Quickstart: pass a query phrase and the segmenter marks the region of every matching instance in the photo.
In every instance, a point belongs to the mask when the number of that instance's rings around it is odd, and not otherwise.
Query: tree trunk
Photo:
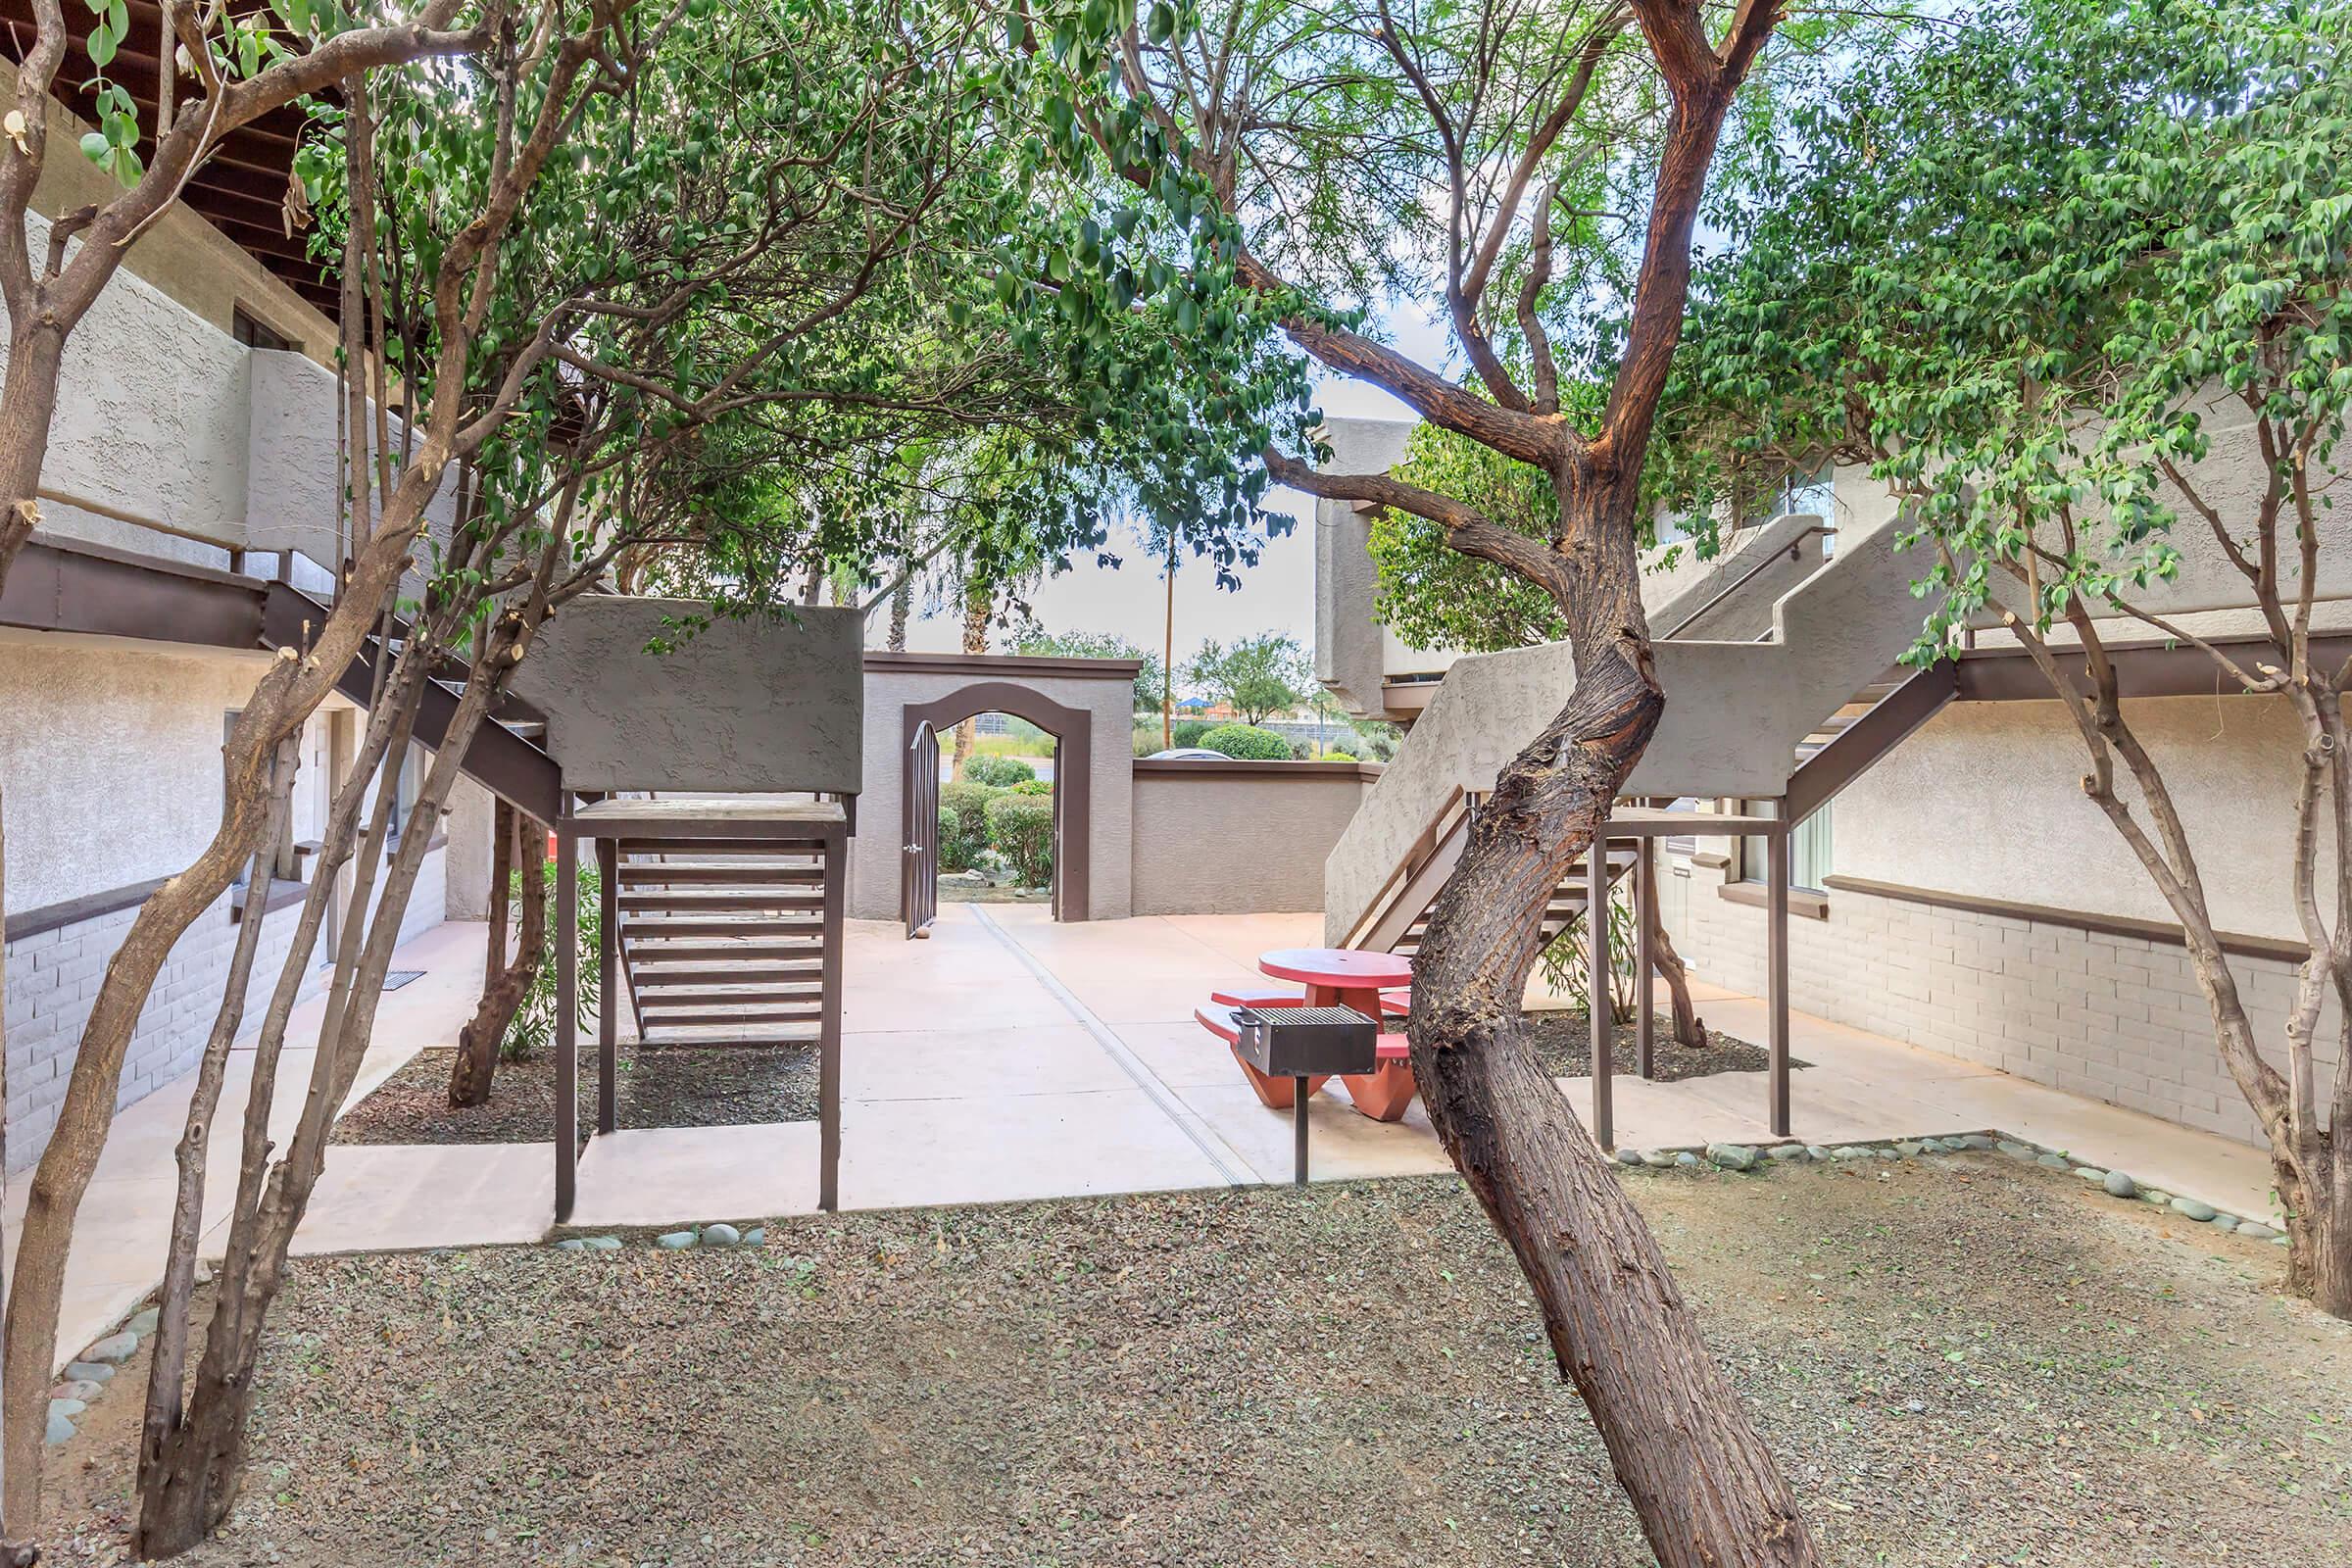
[[[10,1532],[0,1528],[0,1568],[28,1568],[37,1558],[37,1550],[26,1541],[17,1541]],[[0,1016],[0,1174],[7,1170],[7,1117],[5,1018]],[[0,893],[5,890],[5,831],[0,827]],[[0,1318],[4,1318],[7,1297],[4,1267],[0,1267]],[[5,996],[5,944],[0,942],[0,996]],[[0,1493],[5,1491],[6,1445],[0,1445]],[[0,1256],[5,1256],[5,1223],[0,1220]],[[5,1404],[4,1391],[0,1391],[0,1404]],[[6,1377],[6,1367],[0,1367],[0,1377]]]
[[[905,652],[911,608],[913,587],[911,565],[892,593],[887,649],[891,652]]]
[[[985,583],[974,578],[966,583],[962,650],[965,655],[985,654],[987,649],[989,621],[993,606],[993,590]],[[953,733],[951,780],[962,780],[975,744],[977,715],[959,721]]]
[[[1556,1361],[1584,1398],[1661,1568],[1811,1568],[1820,1558],[1790,1491],[1710,1354],[1654,1238],[1599,1151],[1529,1049],[1519,1001],[1539,950],[1542,911],[1574,862],[1596,839],[1617,794],[1651,737],[1664,707],[1642,624],[1630,521],[1562,483],[1563,505],[1587,509],[1570,516],[1554,597],[1562,603],[1576,656],[1577,683],[1567,707],[1501,771],[1455,869],[1436,900],[1418,955],[1408,1033],[1416,1075],[1435,1128],[1533,1285]]]
[[[1178,561],[1176,538],[1171,529],[1166,579],[1166,599],[1163,640],[1162,750],[1172,749],[1172,717],[1174,667],[1173,657],[1173,637],[1175,585]]]
[[[1687,967],[1653,908],[1650,912],[1653,969],[1666,982],[1670,996],[1673,1038],[1677,1045],[1695,1049],[1706,1044],[1706,1027],[1697,1014],[1690,991]],[[1643,1005],[1648,1004],[1647,987],[1645,982],[1642,988]]]
[[[55,410],[67,326],[29,318],[11,321],[10,358],[0,395],[0,587],[4,587],[13,561],[38,522],[38,487]]]
[[[513,814],[521,839],[516,852],[521,881],[519,930],[513,958],[500,965],[493,980],[485,985],[475,1015],[462,1028],[449,1093],[453,1107],[485,1103],[490,1097],[501,1047],[539,971],[544,954],[548,905],[544,852],[546,828],[525,813]]]
[[[266,1102],[249,1107],[245,1152],[216,1310],[183,1418],[141,1468],[137,1551],[148,1558],[173,1556],[196,1545],[224,1518],[234,1499],[245,1452],[253,1381],[268,1313],[282,1284],[290,1245],[323,1166],[327,1136],[368,1048],[403,914],[465,753],[513,666],[517,629],[503,618],[472,672],[387,870],[383,892],[370,911],[365,880],[337,957],[304,1108],[282,1159],[265,1171],[269,1149]],[[417,636],[403,651],[396,698],[404,714],[381,755],[400,755],[420,694],[416,671],[429,669],[438,652]],[[379,861],[398,796],[389,774],[378,785],[376,807],[359,854],[363,872]],[[350,846],[354,804],[365,790],[368,774],[355,771],[350,798],[337,801],[334,843]],[[270,1027],[282,1031],[284,1019],[273,1001]]]

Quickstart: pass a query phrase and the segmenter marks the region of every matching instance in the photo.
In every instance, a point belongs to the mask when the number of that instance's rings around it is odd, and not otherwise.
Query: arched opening
[[[1055,919],[1087,919],[1090,892],[1089,842],[1092,811],[1090,715],[1010,681],[979,681],[931,702],[904,708],[902,799],[909,804],[906,852],[919,862],[926,842],[936,858],[936,781],[917,781],[917,769],[942,767],[941,747],[957,724],[984,713],[1003,713],[1052,738],[1052,907]],[[902,881],[902,912],[912,934],[919,930],[921,890]],[[923,801],[931,815],[912,805]],[[926,729],[933,745],[923,745]]]

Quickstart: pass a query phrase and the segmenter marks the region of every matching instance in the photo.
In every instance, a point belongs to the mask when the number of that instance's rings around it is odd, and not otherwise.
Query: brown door
[[[902,857],[902,909],[908,940],[924,936],[937,913],[939,780],[940,757],[937,735],[927,721],[919,724],[907,752],[905,783]]]

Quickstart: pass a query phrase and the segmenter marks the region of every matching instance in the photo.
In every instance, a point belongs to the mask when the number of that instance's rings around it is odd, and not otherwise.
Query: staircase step
[[[820,934],[824,925],[820,916],[712,914],[672,917],[639,915],[624,919],[620,928],[623,939],[643,940],[679,937],[789,937]]]
[[[821,1017],[820,1009],[811,1006],[800,1008],[742,1008],[655,1010],[650,1008],[640,1010],[643,1029],[693,1027],[710,1025],[740,1026],[756,1028],[773,1025],[819,1022]]]
[[[773,839],[752,838],[660,838],[626,839],[618,841],[623,855],[642,854],[672,855],[700,857],[719,854],[808,858],[821,848],[821,841],[812,838],[784,836]]]
[[[627,891],[618,895],[618,906],[624,913],[647,912],[714,912],[732,910],[821,909],[824,903],[822,893],[775,891],[675,890],[663,892]]]
[[[770,986],[752,986],[739,988],[706,985],[694,987],[671,985],[648,986],[641,983],[637,989],[641,1008],[650,1009],[689,1006],[704,1007],[727,1005],[816,1005],[821,993],[813,987],[807,990],[786,990]]]
[[[814,983],[822,980],[821,960],[799,964],[745,963],[719,967],[672,965],[665,967],[639,959],[631,964],[633,982],[640,996],[652,990],[706,985],[765,985],[779,983]]]
[[[791,942],[779,940],[733,942],[671,940],[656,944],[633,941],[624,933],[623,941],[632,966],[641,966],[649,962],[681,961],[737,960],[742,962],[820,958],[823,951],[821,941]]]
[[[620,883],[625,887],[662,886],[706,886],[762,884],[814,886],[823,883],[822,868],[813,864],[738,861],[624,861],[618,867]]]

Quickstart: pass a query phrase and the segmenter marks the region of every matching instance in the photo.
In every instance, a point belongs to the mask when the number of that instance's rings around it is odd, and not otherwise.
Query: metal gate
[[[940,757],[937,735],[928,721],[919,724],[906,754],[904,804],[901,904],[907,939],[924,937],[937,912],[939,780]]]

